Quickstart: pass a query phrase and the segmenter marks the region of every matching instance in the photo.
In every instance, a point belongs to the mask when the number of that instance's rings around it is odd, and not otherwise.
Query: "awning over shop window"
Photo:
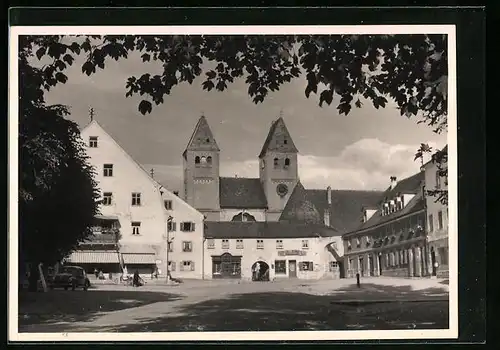
[[[67,262],[74,263],[82,263],[80,264],[89,263],[114,263],[119,264],[119,254],[115,251],[74,251],[66,260]]]
[[[128,253],[124,253],[126,254],[122,254],[123,262],[125,265],[130,264],[152,264],[150,265],[156,264],[156,259],[155,254],[146,254],[134,253],[132,254]]]

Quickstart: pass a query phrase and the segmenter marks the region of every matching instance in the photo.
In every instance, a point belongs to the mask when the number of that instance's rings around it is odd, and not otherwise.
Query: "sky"
[[[131,54],[127,60],[106,61],[106,68],[89,77],[81,72],[81,57],[67,70],[68,82],[51,89],[45,96],[49,104],[58,103],[70,106],[71,112],[69,118],[83,127],[90,122],[89,106],[95,110],[95,118],[106,131],[141,165],[148,170],[153,168],[156,179],[172,191],[182,189],[182,154],[200,116],[205,115],[221,151],[220,176],[258,177],[258,156],[273,120],[277,119],[281,113],[293,140],[299,151],[299,178],[306,188],[320,188],[371,190],[383,190],[389,185],[391,175],[401,179],[419,171],[420,161],[414,161],[414,155],[421,142],[440,148],[446,144],[446,134],[436,135],[428,125],[418,124],[415,118],[409,119],[400,115],[394,104],[390,103],[384,108],[377,110],[367,101],[361,109],[353,108],[348,116],[338,114],[335,102],[330,106],[318,106],[318,95],[313,94],[307,99],[304,93],[306,82],[303,76],[281,87],[279,91],[270,93],[264,103],[255,105],[249,96],[243,79],[237,80],[224,92],[201,90],[202,78],[197,78],[191,86],[187,83],[175,87],[162,105],[154,106],[151,114],[141,115],[137,108],[142,96],[125,97],[125,84],[128,77],[160,72],[157,62],[143,63],[138,54]]]

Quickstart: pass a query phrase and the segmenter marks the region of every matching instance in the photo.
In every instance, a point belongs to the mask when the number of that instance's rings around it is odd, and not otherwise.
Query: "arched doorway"
[[[437,275],[436,260],[436,255],[434,249],[434,247],[431,247],[431,256],[432,272],[432,276],[436,276]]]
[[[270,271],[269,266],[266,262],[262,261],[256,261],[252,266],[252,281],[269,281],[270,279],[269,275]]]

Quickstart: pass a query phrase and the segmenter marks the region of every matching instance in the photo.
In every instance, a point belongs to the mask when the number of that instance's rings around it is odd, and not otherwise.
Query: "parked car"
[[[60,268],[59,272],[55,275],[50,286],[51,289],[58,288],[64,288],[66,291],[69,287],[73,290],[80,287],[86,291],[90,286],[90,281],[84,269],[80,267],[76,266],[67,266]]]

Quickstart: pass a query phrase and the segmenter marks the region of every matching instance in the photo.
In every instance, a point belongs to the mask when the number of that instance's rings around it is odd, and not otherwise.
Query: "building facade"
[[[354,277],[358,272],[362,276],[377,276],[420,277],[430,275],[432,265],[425,227],[426,214],[425,201],[423,194],[423,187],[425,179],[425,172],[420,172],[398,182],[395,177],[391,178],[391,185],[381,196],[377,205],[363,208],[363,222],[358,228],[343,235],[344,251],[345,251],[344,260],[345,273],[347,277]]]
[[[449,262],[448,223],[448,206],[444,204],[435,196],[426,195],[427,223],[428,241],[431,258],[432,275],[442,277],[448,277]],[[436,162],[432,160],[427,163],[423,167],[425,174],[425,184],[426,190],[439,190],[448,191],[448,186],[447,178],[442,170],[447,168],[447,162]],[[442,151],[447,153],[447,146]]]
[[[203,278],[239,278],[248,279],[253,277],[256,266],[266,272],[267,279],[286,278],[340,278],[343,274],[342,262],[343,248],[340,236],[359,224],[361,207],[372,203],[380,197],[381,191],[345,191],[333,190],[329,187],[325,189],[305,189],[300,181],[298,171],[298,150],[281,116],[273,122],[258,157],[259,165],[259,176],[254,178],[220,177],[220,149],[204,115],[197,123],[183,155],[184,173],[184,198],[187,203],[201,212],[205,216],[203,262]]]
[[[149,173],[130,157],[120,145],[101,127],[97,121],[95,119],[81,131],[81,138],[86,142],[89,161],[95,168],[95,179],[101,192],[100,211],[103,217],[112,218],[119,223],[119,263],[122,270],[126,267],[129,274],[138,270],[141,275],[150,275],[157,269],[162,275],[167,273],[167,261],[171,261],[169,265],[183,276],[201,276],[201,267],[196,268],[202,247],[203,215],[197,211],[153,179]],[[72,263],[99,266],[103,257],[88,249],[75,252],[67,259]],[[167,240],[170,240],[170,251],[167,252]]]
[[[312,279],[327,278],[336,279],[340,278],[340,271],[339,256],[335,256],[329,249],[330,245],[334,247],[340,247],[341,238],[335,230],[321,225],[305,225],[275,222],[206,222],[204,269],[206,278],[232,278],[248,280],[274,280],[291,278],[304,279]]]

